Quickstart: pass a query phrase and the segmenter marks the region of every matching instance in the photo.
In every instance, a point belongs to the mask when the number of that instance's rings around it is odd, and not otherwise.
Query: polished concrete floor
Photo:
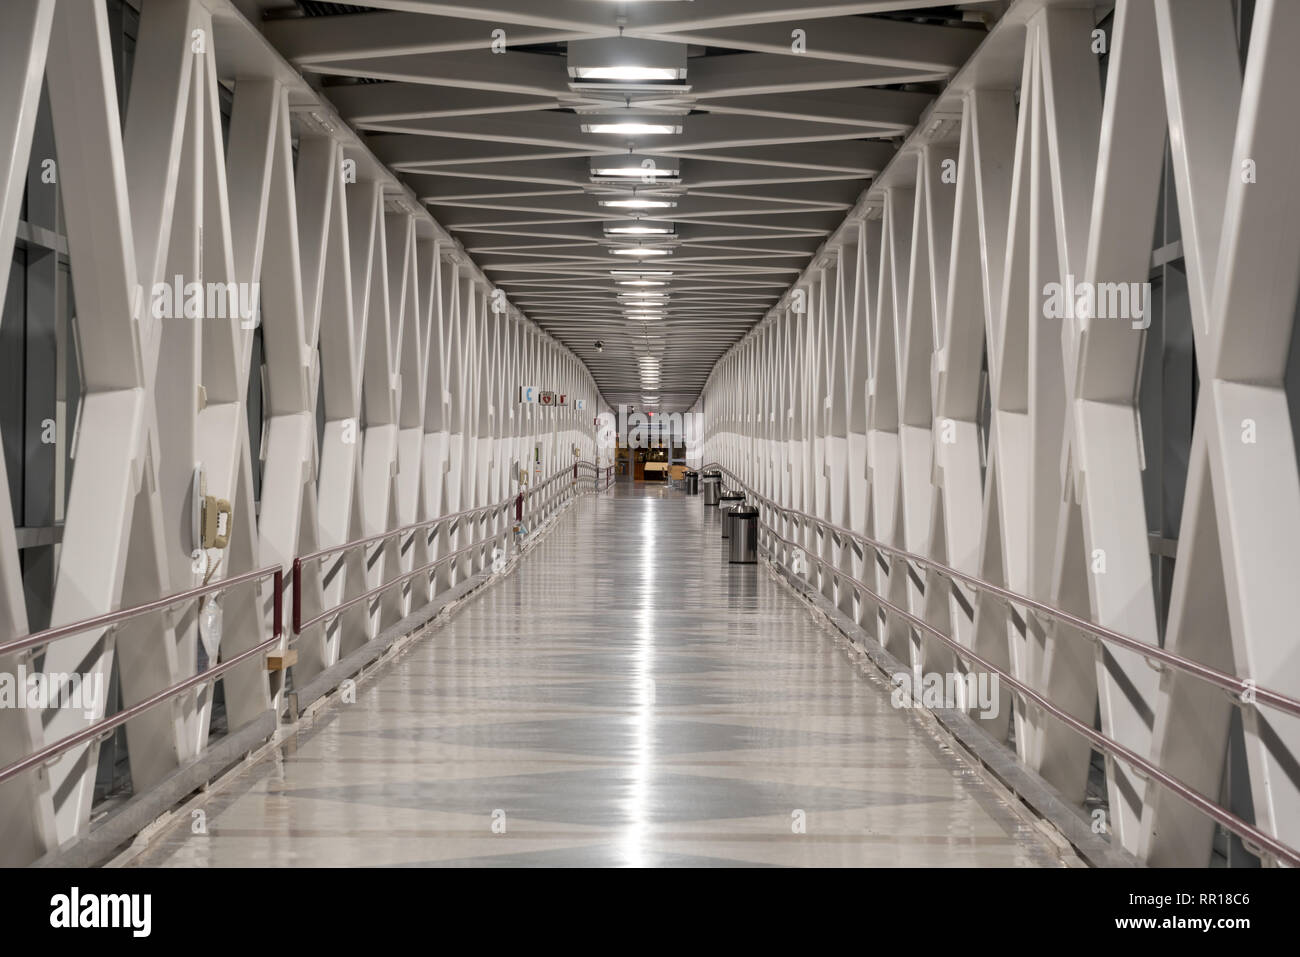
[[[915,715],[891,708],[887,683],[863,671],[846,650],[764,567],[728,565],[723,559],[716,510],[661,486],[626,486],[580,500],[515,571],[486,590],[358,689],[356,704],[335,704],[206,803],[206,834],[194,834],[188,816],[133,861],[146,866],[502,866],[1059,865],[1054,848],[923,726]]]

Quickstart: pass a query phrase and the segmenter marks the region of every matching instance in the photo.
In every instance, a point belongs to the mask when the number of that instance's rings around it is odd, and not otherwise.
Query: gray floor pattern
[[[887,683],[864,673],[838,641],[764,567],[728,565],[723,558],[716,511],[664,486],[624,484],[602,495],[582,497],[524,562],[358,688],[356,704],[331,706],[206,802],[206,834],[195,834],[189,818],[162,834],[132,863],[138,866],[1060,866],[1056,850],[916,719],[891,707]]]

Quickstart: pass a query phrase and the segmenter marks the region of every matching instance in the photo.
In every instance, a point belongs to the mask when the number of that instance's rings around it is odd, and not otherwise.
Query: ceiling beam
[[[263,32],[285,58],[300,66],[348,60],[468,51],[479,51],[498,56],[509,56],[509,46],[555,43],[592,36],[609,35],[610,29],[589,30],[510,24],[508,28],[495,28],[480,21],[445,17],[409,12],[374,12],[338,16],[273,19],[263,23]],[[502,43],[507,52],[494,54],[494,29],[503,29]]]
[[[325,91],[344,119],[357,126],[364,123],[441,117],[480,116],[501,113],[528,112],[554,108],[560,101],[555,97],[547,97],[515,92],[442,87],[425,84],[390,82],[329,86]]]
[[[986,34],[983,29],[931,25],[882,18],[838,17],[804,23],[801,15],[785,21],[707,29],[685,29],[669,33],[650,33],[638,30],[635,35],[702,45],[794,57],[883,66],[950,76],[969,58]],[[803,44],[795,44],[792,27],[803,31]]]

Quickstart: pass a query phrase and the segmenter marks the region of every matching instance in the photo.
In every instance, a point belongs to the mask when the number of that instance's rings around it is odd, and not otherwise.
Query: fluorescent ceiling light
[[[671,208],[677,205],[674,201],[653,200],[634,198],[633,199],[611,200],[605,200],[599,201],[599,205],[615,208],[646,209],[651,208]]]
[[[678,176],[678,169],[651,166],[634,165],[623,167],[608,167],[592,168],[591,175],[595,177],[610,178],[614,177],[623,178],[673,178]]]
[[[684,79],[687,72],[687,50],[684,44],[620,36],[589,39],[572,40],[567,43],[567,67],[570,78],[581,80],[603,80],[623,82],[668,81]]]
[[[633,82],[671,80],[680,79],[677,69],[631,65],[616,65],[603,67],[578,67],[574,69],[575,78],[585,80],[609,80],[623,82]]]
[[[584,119],[581,125],[582,132],[598,134],[631,136],[652,135],[667,135],[680,134],[683,128],[680,123],[671,121],[657,121],[653,118],[646,117],[632,118],[620,118],[616,116],[593,116]]]
[[[584,124],[584,131],[597,134],[632,136],[651,135],[665,135],[680,134],[683,128],[679,125],[628,122]]]
[[[607,234],[630,235],[668,235],[674,232],[673,227],[661,226],[638,225],[632,225],[608,227],[604,230]]]
[[[611,275],[618,276],[627,276],[639,278],[649,277],[647,276],[664,277],[672,276],[674,272],[656,270],[652,271],[630,270],[611,270]]]
[[[670,254],[671,250],[663,248],[647,247],[632,247],[630,248],[618,248],[613,250],[613,254],[619,255],[640,256],[657,256]]]
[[[647,280],[637,279],[639,280],[620,280],[617,284],[621,286],[649,287],[654,286],[659,287],[668,285],[665,281]]]

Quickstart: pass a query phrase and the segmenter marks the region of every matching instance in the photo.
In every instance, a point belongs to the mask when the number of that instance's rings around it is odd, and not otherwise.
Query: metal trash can
[[[744,497],[742,493],[735,491],[721,493],[719,500],[719,509],[722,519],[722,538],[729,538],[730,533],[731,515],[733,509],[744,505]]]
[[[731,524],[728,548],[728,563],[756,564],[758,555],[758,539],[759,509],[752,506],[742,505],[729,510],[725,524]]]
[[[704,499],[704,506],[715,506],[719,504],[719,496],[721,489],[721,473],[715,470],[708,470],[703,473],[702,480]]]
[[[692,470],[685,470],[683,478],[683,484],[684,490],[687,495],[696,495],[699,491],[699,474]]]

